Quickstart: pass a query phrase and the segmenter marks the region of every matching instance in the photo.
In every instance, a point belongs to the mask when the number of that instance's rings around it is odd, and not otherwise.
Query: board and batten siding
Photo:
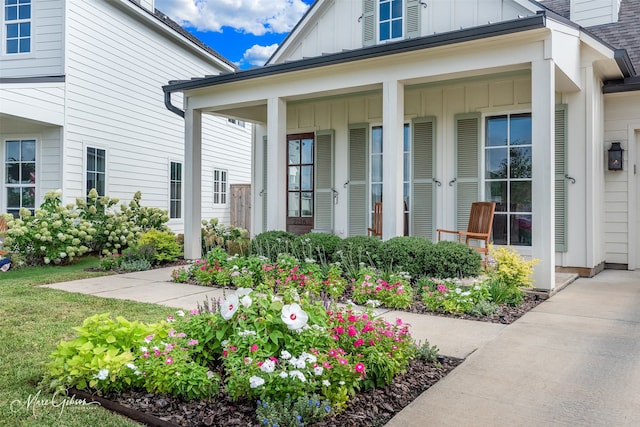
[[[294,33],[291,40],[284,45],[281,51],[277,52],[270,63],[277,63],[338,52],[347,49],[356,49],[377,43],[376,26],[377,21],[375,0],[336,0],[323,2],[309,19],[313,21],[301,28],[299,33]],[[405,0],[405,18],[408,18],[409,28],[405,27],[405,37],[423,36],[487,24],[487,22],[496,22],[518,18],[518,16],[535,14],[534,4],[530,11],[515,1],[495,0],[457,0],[420,2],[416,0]]]
[[[221,70],[208,61],[196,55],[136,17],[124,7],[107,2],[73,0],[68,10],[67,109],[66,143],[64,148],[65,166],[65,197],[67,201],[84,194],[85,152],[87,145],[107,150],[107,194],[128,203],[136,191],[141,190],[143,205],[167,209],[169,198],[169,162],[184,160],[184,120],[165,108],[161,87],[169,81],[219,73]],[[204,219],[217,216],[223,222],[229,218],[229,205],[213,205],[213,168],[228,170],[228,183],[250,183],[251,127],[242,128],[229,122],[226,118],[203,115],[202,210]],[[175,231],[181,231],[184,223],[179,219],[170,224]],[[180,106],[182,101],[179,96],[173,96],[174,105]]]
[[[596,1],[588,0],[570,0],[570,19],[584,27],[606,24],[617,22],[621,4],[621,0],[600,0]],[[625,0],[629,2],[634,0]]]
[[[46,1],[32,1],[32,52],[27,54],[5,55],[0,52],[0,78],[19,78],[49,76],[60,76],[64,74],[64,0],[50,0]],[[0,10],[0,17],[4,18],[4,10]]]
[[[636,229],[636,236],[630,236],[629,221],[633,220],[630,211],[636,207],[629,205],[629,191],[634,188],[633,181],[635,177],[633,173],[634,162],[628,154],[636,152],[637,147],[629,146],[637,143],[629,138],[630,129],[634,135],[636,129],[640,129],[640,110],[636,107],[640,101],[640,97],[637,92],[606,95],[604,103],[604,144],[602,148],[605,163],[607,159],[607,151],[614,141],[620,142],[624,150],[624,171],[608,171],[606,163],[601,166],[605,169],[604,180],[604,236],[605,258],[606,263],[627,264],[633,261],[629,259],[629,239],[638,239],[640,235]],[[639,188],[635,188],[637,198]],[[640,215],[637,211],[634,215]]]

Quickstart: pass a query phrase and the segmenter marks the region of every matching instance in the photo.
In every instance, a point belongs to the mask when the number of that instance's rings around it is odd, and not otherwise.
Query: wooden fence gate
[[[251,234],[251,184],[230,184],[230,223],[231,225],[245,229]]]

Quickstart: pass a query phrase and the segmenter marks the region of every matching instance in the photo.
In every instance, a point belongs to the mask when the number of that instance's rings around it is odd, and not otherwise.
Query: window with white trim
[[[522,114],[510,114],[487,117],[485,123],[486,128],[485,149],[485,172],[484,172],[486,200],[497,202],[493,226],[493,243],[500,245],[510,245],[531,246],[532,214],[532,139],[531,116],[530,112]]]
[[[32,0],[4,0],[3,21],[4,26],[3,30],[4,38],[4,54],[19,54],[32,52]]]
[[[383,192],[383,130],[382,126],[374,126],[372,129],[371,139],[370,158],[370,210],[371,223],[373,223],[373,218],[374,206],[376,202],[382,202]]]
[[[227,204],[227,171],[220,169],[214,169],[214,190],[213,194],[214,204]]]
[[[176,162],[170,162],[170,188],[169,215],[170,219],[180,219],[182,210],[182,163]]]
[[[404,12],[403,0],[379,0],[378,7],[378,29],[379,41],[387,41],[403,38],[403,10]]]
[[[240,127],[245,128],[245,121],[237,119],[231,118],[230,119],[229,117],[228,122],[236,125]]]
[[[106,196],[106,150],[93,147],[87,147],[86,156],[86,191],[88,196],[90,190],[95,189],[99,196]]]
[[[29,209],[33,213],[35,209],[36,183],[36,141],[33,139],[15,139],[5,141],[5,157],[4,155],[5,182],[6,212],[11,214],[17,217],[21,208]]]

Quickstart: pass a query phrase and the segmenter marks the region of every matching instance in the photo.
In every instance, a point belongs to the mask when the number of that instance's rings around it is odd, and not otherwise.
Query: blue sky
[[[304,14],[313,0],[155,0],[155,7],[170,17],[211,47],[241,68],[246,69],[263,64]]]

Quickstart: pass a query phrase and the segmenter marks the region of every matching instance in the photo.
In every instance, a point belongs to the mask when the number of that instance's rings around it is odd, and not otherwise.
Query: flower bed
[[[257,289],[239,288],[217,304],[204,306],[187,313],[181,312],[157,323],[145,324],[103,314],[90,317],[77,329],[78,339],[61,342],[51,357],[44,384],[52,389],[61,390],[71,387],[115,396],[137,390],[186,402],[214,398],[222,394],[232,401],[258,402],[255,411],[269,425],[283,425],[297,417],[304,417],[306,423],[342,413],[352,398],[361,392],[387,386],[407,370],[410,362],[421,358],[437,364],[435,350],[427,346],[417,347],[409,333],[408,326],[399,319],[391,323],[367,313],[335,306],[327,307],[298,294],[296,286],[284,286],[281,292],[273,293],[266,284]],[[316,401],[323,411],[299,413],[292,403],[300,399]]]

